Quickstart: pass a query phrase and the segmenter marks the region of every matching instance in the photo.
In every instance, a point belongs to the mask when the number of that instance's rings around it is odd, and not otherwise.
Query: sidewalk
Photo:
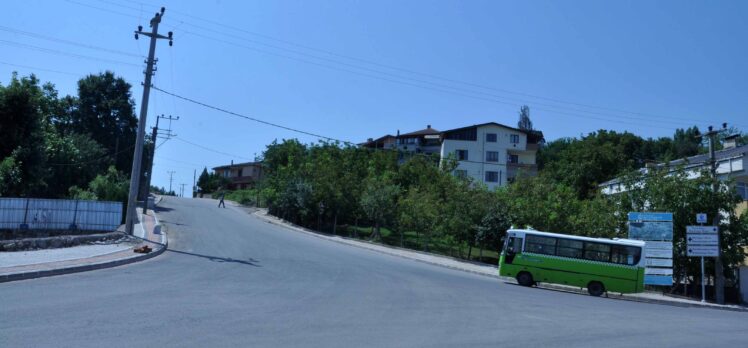
[[[358,247],[390,255],[409,259],[430,264],[498,279],[511,283],[517,283],[514,279],[499,276],[497,266],[462,260],[450,257],[391,246],[338,236],[327,235],[298,226],[268,214],[266,209],[258,209],[253,211],[249,209],[250,213],[270,223],[288,228],[288,229],[304,233],[335,242]],[[748,312],[748,308],[738,305],[722,305],[666,296],[660,293],[652,292],[631,294],[618,294],[610,293],[605,296],[612,299],[687,307],[697,307]],[[543,289],[583,294],[588,296],[586,289],[561,285],[541,283],[538,287]]]
[[[157,256],[166,250],[168,242],[166,235],[161,231],[157,217],[150,210],[149,215],[142,215],[142,210],[138,208],[139,221],[134,225],[134,237],[125,235],[123,225],[117,231],[123,234],[124,239],[112,244],[105,244],[83,245],[69,248],[49,249],[0,253],[0,283],[4,282],[80,272],[118,266],[148,259]],[[149,253],[145,254],[136,253],[132,250],[143,245],[148,245],[154,250]]]

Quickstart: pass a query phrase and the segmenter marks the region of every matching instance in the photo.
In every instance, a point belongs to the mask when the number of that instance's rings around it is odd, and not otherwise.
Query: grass
[[[465,242],[456,244],[445,238],[432,238],[429,244],[429,252],[433,253],[457,258],[466,259],[470,248]],[[336,235],[364,240],[368,240],[372,232],[372,227],[360,227],[348,226],[346,227],[339,227],[336,231]],[[473,247],[469,261],[481,262],[494,265],[498,264],[499,252],[496,250],[483,249],[483,257],[481,260],[479,248]],[[423,251],[423,236],[419,236],[415,231],[407,231],[403,233],[402,242],[402,247],[408,249]],[[381,239],[380,243],[393,246],[401,247],[400,240],[400,235],[387,228],[381,228]]]

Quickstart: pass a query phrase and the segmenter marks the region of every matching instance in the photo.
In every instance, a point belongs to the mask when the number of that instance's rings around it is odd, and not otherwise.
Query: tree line
[[[270,143],[263,154],[265,177],[258,190],[232,192],[228,197],[252,204],[258,198],[270,213],[300,225],[330,233],[377,240],[390,244],[459,257],[495,262],[506,231],[511,226],[594,237],[627,238],[627,213],[631,211],[670,211],[675,215],[675,274],[698,274],[696,261],[685,257],[685,226],[692,223],[696,213],[723,214],[723,248],[725,265],[735,268],[744,258],[743,249],[736,247],[748,244],[748,218],[737,216],[734,208],[741,201],[730,181],[722,185],[717,193],[711,191],[711,178],[708,172],[691,180],[683,168],[653,168],[646,173],[638,170],[651,160],[663,160],[700,153],[703,149],[699,140],[691,135],[699,131],[695,128],[676,131],[674,138],[644,139],[633,134],[602,130],[577,139],[563,139],[548,143],[540,149],[541,169],[537,176],[520,175],[513,183],[491,191],[484,184],[453,175],[457,163],[453,158],[442,161],[435,157],[414,156],[400,162],[395,151],[378,151],[328,142],[305,144],[293,139]],[[619,176],[635,190],[615,195],[601,195],[598,184]],[[728,278],[734,279],[734,273],[727,272]]]
[[[85,76],[78,81],[77,95],[61,97],[53,84],[40,82],[35,75],[20,78],[15,72],[7,84],[0,83],[0,179],[0,196],[52,198],[75,198],[126,201],[136,135],[137,119],[134,113],[134,102],[131,96],[131,85],[121,78],[109,71]]]

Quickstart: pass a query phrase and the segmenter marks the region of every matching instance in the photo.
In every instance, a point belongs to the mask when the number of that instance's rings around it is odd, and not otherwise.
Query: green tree
[[[133,152],[137,130],[137,119],[134,112],[134,101],[131,95],[131,85],[122,78],[115,76],[113,72],[108,71],[97,75],[89,75],[79,80],[77,104],[71,108],[71,113],[64,129],[69,132],[89,135],[93,139],[104,147],[114,158],[115,167],[121,172],[130,173],[131,169]]]
[[[360,204],[364,213],[374,224],[374,232],[370,239],[381,239],[381,227],[385,225],[394,218],[397,205],[397,198],[400,191],[400,187],[392,182],[389,178],[382,176],[375,176],[368,179],[364,190],[361,197]]]

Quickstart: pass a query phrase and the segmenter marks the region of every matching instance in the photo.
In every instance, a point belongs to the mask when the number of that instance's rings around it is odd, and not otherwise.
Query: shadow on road
[[[168,249],[165,251],[181,254],[187,255],[194,256],[207,259],[214,262],[223,262],[236,263],[248,265],[256,267],[262,267],[258,264],[259,261],[249,257],[249,260],[241,260],[216,256],[205,255],[188,252],[170,249]]]

